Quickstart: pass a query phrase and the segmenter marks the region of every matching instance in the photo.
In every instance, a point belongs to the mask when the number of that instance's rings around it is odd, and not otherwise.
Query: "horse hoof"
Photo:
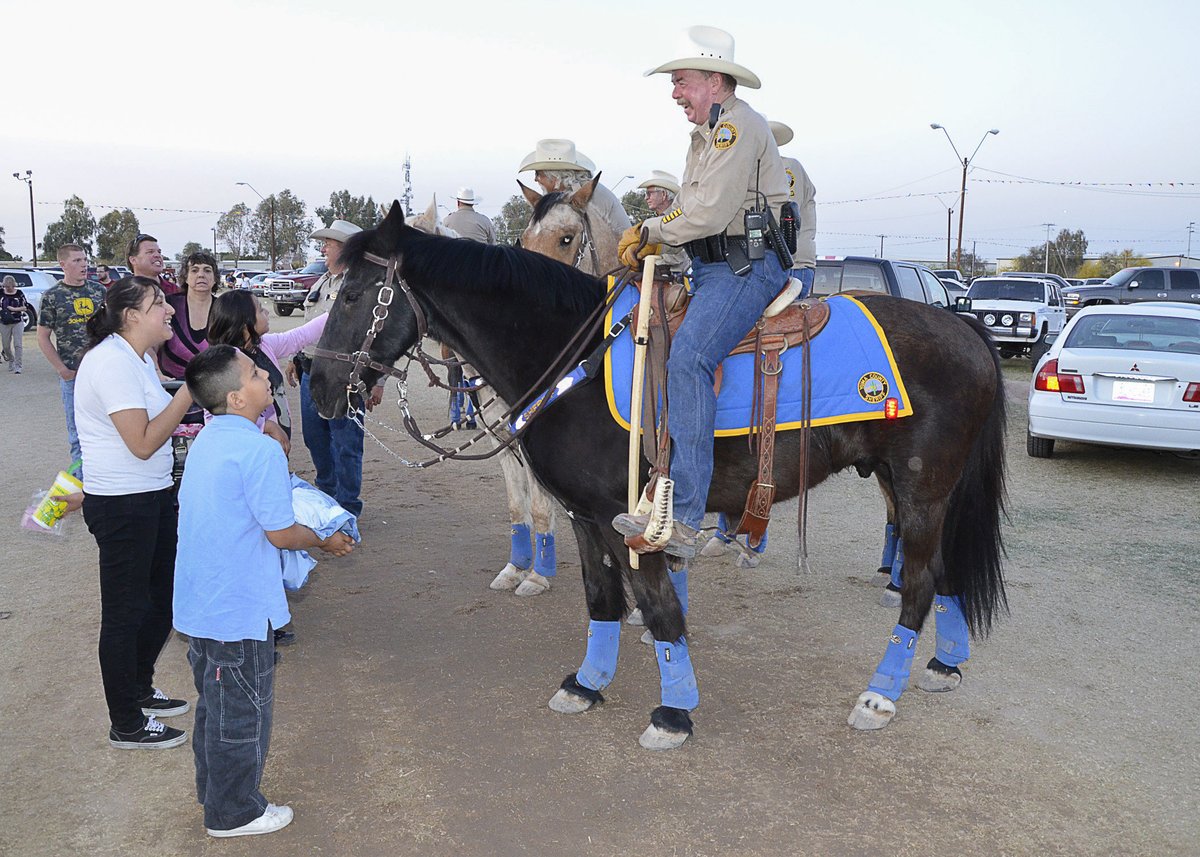
[[[719,557],[724,555],[729,548],[728,544],[719,537],[714,535],[704,546],[700,552],[700,556],[711,557]]]
[[[900,590],[895,588],[890,582],[880,595],[880,606],[893,608],[901,606],[902,602],[902,598]]]
[[[928,692],[946,692],[955,690],[961,684],[962,674],[959,668],[946,665],[935,657],[930,660],[918,682],[918,687],[922,690]]]
[[[645,750],[668,750],[678,748],[693,734],[693,724],[687,711],[660,705],[652,713],[651,722],[639,738],[639,743]]]
[[[896,708],[894,702],[879,694],[871,691],[867,691],[860,695],[848,719],[848,725],[856,729],[865,731],[883,729],[896,714]]]
[[[539,595],[546,591],[550,588],[551,583],[550,579],[533,570],[520,582],[515,591],[515,595],[523,597],[534,596]]]
[[[629,614],[625,620],[627,624],[634,626],[642,626],[645,624],[641,609],[635,607]]]
[[[640,636],[640,642],[652,646],[654,645],[655,639],[652,632],[648,629]]]
[[[740,551],[736,559],[735,564],[736,568],[751,569],[756,568],[761,562],[763,555],[748,551]]]
[[[572,674],[565,679],[557,692],[553,695],[548,704],[550,709],[560,714],[577,714],[585,712],[598,703],[603,702],[603,697],[600,692],[580,685],[576,679],[576,675]]]
[[[497,575],[489,585],[492,590],[503,591],[513,590],[519,586],[531,572],[527,570],[517,568],[512,563],[508,563]]]
[[[877,570],[879,574],[886,576],[890,576],[891,572],[891,565],[887,566],[880,566]]]

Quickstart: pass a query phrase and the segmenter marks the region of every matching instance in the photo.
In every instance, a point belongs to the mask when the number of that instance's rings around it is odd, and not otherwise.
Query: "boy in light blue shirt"
[[[206,833],[217,838],[267,833],[283,828],[293,819],[292,808],[269,803],[259,790],[271,732],[274,670],[274,630],[291,620],[283,587],[279,550],[319,548],[338,557],[350,553],[355,543],[341,531],[324,540],[294,519],[288,464],[280,444],[259,431],[254,420],[273,401],[268,376],[238,349],[225,345],[208,348],[189,363],[185,378],[194,400],[215,415],[192,444],[179,494],[180,513],[174,596],[174,628],[190,637],[189,657],[198,694],[193,735],[198,800],[204,807]]]

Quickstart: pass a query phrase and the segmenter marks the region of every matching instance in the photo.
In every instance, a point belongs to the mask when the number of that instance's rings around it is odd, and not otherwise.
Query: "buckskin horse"
[[[853,467],[862,475],[876,474],[886,489],[905,551],[901,614],[874,674],[850,711],[849,724],[858,729],[882,729],[896,713],[895,702],[907,686],[915,642],[932,605],[936,621],[937,653],[918,682],[925,691],[957,688],[970,636],[984,636],[1005,604],[1000,521],[1003,515],[1005,402],[998,355],[986,332],[972,320],[915,302],[879,295],[860,298],[886,335],[911,400],[912,417],[812,427],[804,488],[816,486],[833,473]],[[361,405],[361,392],[418,342],[421,330],[463,355],[504,400],[523,407],[573,365],[572,339],[606,301],[606,283],[519,248],[492,247],[420,233],[405,224],[399,204],[377,228],[351,237],[343,253],[348,269],[313,366],[312,395],[324,417],[338,417]],[[686,643],[687,567],[670,569],[663,554],[646,554],[630,575],[626,544],[609,522],[625,509],[628,433],[610,418],[603,384],[592,382],[577,386],[530,422],[519,440],[538,479],[568,511],[579,547],[589,616],[587,654],[579,671],[565,678],[549,704],[561,713],[582,713],[598,703],[616,671],[616,629],[627,608],[621,573],[628,573],[659,657],[662,704],[654,709],[639,742],[651,750],[678,747],[691,735],[698,696]],[[716,438],[708,510],[738,516],[758,464],[743,439]],[[776,502],[797,496],[801,489],[800,432],[787,431],[776,438]]]

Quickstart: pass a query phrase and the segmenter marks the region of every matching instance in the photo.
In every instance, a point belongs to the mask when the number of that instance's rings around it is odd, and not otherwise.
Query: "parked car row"
[[[953,310],[956,303],[944,284],[934,275],[933,271],[919,264],[871,257],[848,256],[817,258],[812,294],[819,297],[850,291],[871,291],[905,298]]]
[[[1200,268],[1166,268],[1136,267],[1124,269],[1098,284],[1072,288],[1066,291],[1064,297],[1068,312],[1072,315],[1085,307],[1103,305],[1134,304],[1149,302],[1167,301],[1200,304]]]

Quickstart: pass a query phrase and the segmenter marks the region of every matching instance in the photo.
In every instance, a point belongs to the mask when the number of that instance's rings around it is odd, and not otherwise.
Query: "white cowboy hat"
[[[672,60],[646,72],[645,76],[688,69],[717,72],[730,75],[740,84],[752,89],[761,88],[761,82],[753,72],[734,62],[734,38],[730,33],[714,27],[704,26],[692,26],[685,31],[680,46],[681,58]]]
[[[638,187],[645,189],[656,187],[665,189],[672,193],[677,195],[680,191],[680,186],[677,179],[672,175],[664,171],[657,170],[653,170],[650,178],[642,182]]]
[[[473,188],[467,187],[461,187],[456,194],[456,201],[471,205],[476,205],[481,201],[481,197],[477,197]]]
[[[363,231],[360,227],[346,220],[334,220],[329,226],[316,230],[310,235],[310,239],[329,239],[345,243],[351,235]]]
[[[794,132],[787,124],[773,120],[767,122],[776,143],[777,147],[782,147],[794,139]]]
[[[538,142],[534,151],[525,156],[522,161],[518,172],[545,170],[582,170],[596,174],[595,164],[585,155],[577,151],[573,141],[566,139],[543,139]]]

